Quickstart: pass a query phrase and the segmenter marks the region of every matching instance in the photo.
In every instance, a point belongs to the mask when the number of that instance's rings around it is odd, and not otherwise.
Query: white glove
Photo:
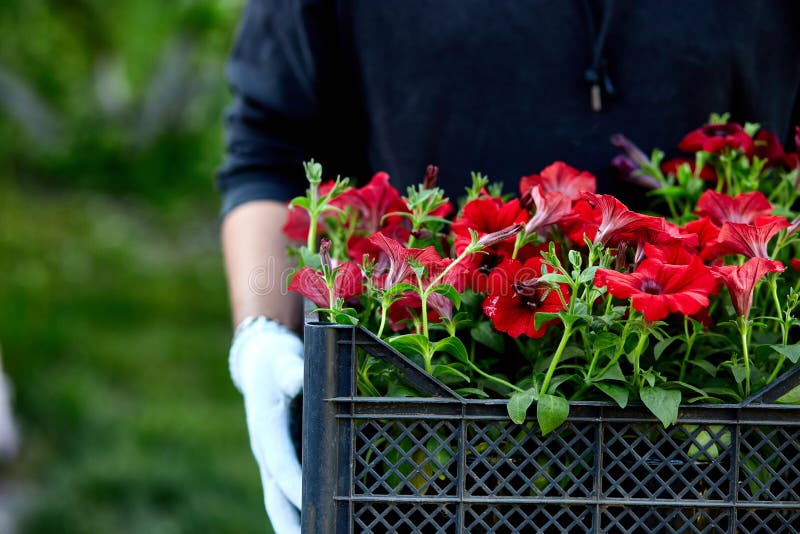
[[[234,383],[243,395],[252,451],[258,463],[262,481],[266,510],[276,534],[300,534],[301,485],[302,471],[290,436],[289,423],[289,406],[292,399],[302,392],[303,380],[303,342],[292,332],[277,322],[261,317],[245,319],[237,329],[230,352],[229,361],[231,375]]]

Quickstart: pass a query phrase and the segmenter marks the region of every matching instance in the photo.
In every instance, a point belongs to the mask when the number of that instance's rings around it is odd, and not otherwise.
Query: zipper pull
[[[590,91],[591,107],[594,112],[601,112],[602,108],[601,87],[597,84],[593,84]]]

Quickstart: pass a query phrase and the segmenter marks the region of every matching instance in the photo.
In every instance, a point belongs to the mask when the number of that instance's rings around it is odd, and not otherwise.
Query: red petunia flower
[[[367,240],[383,253],[384,257],[379,257],[376,271],[377,285],[383,289],[388,289],[408,279],[414,273],[409,259],[413,259],[423,265],[437,262],[442,259],[434,247],[430,246],[423,249],[407,248],[395,240],[378,231]]]
[[[725,250],[719,245],[718,239],[720,228],[713,223],[709,217],[703,217],[695,221],[690,222],[685,225],[685,233],[696,235],[698,239],[698,246],[701,259],[706,262],[714,261],[725,254]]]
[[[464,207],[461,216],[453,221],[451,228],[452,232],[458,236],[470,237],[470,230],[476,231],[479,236],[498,231],[518,223],[526,223],[529,218],[529,214],[520,204],[519,200],[515,199],[504,203],[500,198],[486,197],[481,197],[468,202]]]
[[[482,197],[473,200],[466,204],[460,217],[453,222],[451,229],[455,236],[454,241],[454,249],[456,254],[461,254],[471,242],[470,229],[477,232],[481,240],[515,226],[527,222],[529,215],[527,211],[521,207],[519,200],[515,199],[505,203],[500,198]],[[492,243],[480,253],[472,254],[465,259],[465,265],[470,272],[470,287],[476,292],[485,293],[489,273],[506,257],[511,257],[516,234],[510,234],[504,240]]]
[[[675,265],[688,265],[693,261],[697,254],[690,250],[680,241],[673,241],[667,244],[657,245],[649,243],[643,244],[643,253],[646,258],[658,260],[664,263]]]
[[[787,155],[781,143],[776,134],[770,131],[761,129],[755,137],[755,148],[754,155],[762,159],[766,160],[766,167],[785,166],[791,167],[791,158],[787,159]]]
[[[539,282],[542,271],[542,259],[537,257],[529,259],[523,264],[516,260],[506,260],[493,271],[489,279],[489,293],[483,303],[483,311],[491,320],[496,329],[516,338],[524,334],[532,338],[539,338],[545,334],[547,325],[555,321],[543,324],[539,329],[535,329],[535,315],[539,312],[557,313],[563,310],[564,306],[557,291],[548,284]],[[560,288],[566,302],[569,300],[568,285],[561,283]]]
[[[707,124],[698,129],[691,132],[685,136],[678,146],[679,149],[688,152],[694,152],[703,151],[711,153],[718,153],[727,147],[733,149],[742,149],[747,156],[751,155],[754,149],[753,140],[738,123],[727,123],[725,124]]]
[[[358,229],[368,236],[381,229],[401,224],[403,218],[399,216],[391,216],[384,219],[387,214],[398,212],[408,212],[408,208],[397,190],[389,182],[389,175],[384,172],[377,172],[366,185],[360,188],[350,190],[339,197],[337,201],[340,206],[349,205],[360,212]]]
[[[662,218],[644,215],[630,210],[622,203],[611,195],[599,195],[591,193],[583,193],[582,198],[595,208],[599,209],[600,219],[593,241],[613,246],[622,241],[638,241],[638,237],[647,231],[664,232],[664,223]]]
[[[781,230],[789,226],[789,222],[785,218],[777,217],[765,217],[757,219],[755,224],[747,224],[726,222],[722,227],[718,237],[718,242],[727,254],[735,253],[742,254],[751,258],[756,257],[769,258],[767,247],[770,240]]]
[[[767,216],[772,212],[773,207],[762,193],[757,191],[748,193],[743,193],[733,197],[707,189],[698,200],[696,213],[701,216],[708,216],[716,225],[720,226],[726,222],[745,223],[753,223],[757,218]]]
[[[790,260],[790,267],[796,271],[800,271],[800,258],[794,258]]]
[[[695,162],[686,158],[677,157],[669,160],[661,164],[661,169],[663,173],[677,176],[678,170],[679,167],[684,164],[688,164],[693,174],[695,171]],[[710,165],[704,165],[698,176],[700,179],[711,182],[716,181],[717,177],[715,170]]]
[[[329,290],[322,273],[307,266],[298,270],[291,282],[288,289],[299,293],[313,302],[318,306],[324,308],[332,307],[334,303],[330,301]],[[363,276],[359,267],[354,262],[347,262],[334,269],[335,278],[333,292],[334,301],[340,299],[347,300],[361,294],[364,288],[362,280]]]
[[[599,226],[602,221],[602,214],[599,208],[595,208],[585,200],[579,200],[574,203],[571,213],[561,219],[558,224],[560,230],[574,243],[581,246],[584,246],[584,236],[590,240],[594,241]]]
[[[571,212],[572,202],[569,197],[558,191],[543,192],[542,186],[538,185],[531,188],[530,195],[535,208],[535,213],[525,227],[526,234],[532,233],[544,228],[549,225],[557,223],[565,216]]]
[[[407,292],[390,306],[388,315],[390,320],[390,327],[394,332],[402,329],[415,318],[421,316],[422,301],[416,292]],[[451,300],[442,294],[434,292],[427,297],[428,312],[428,321],[434,323],[439,322],[444,318],[452,319],[453,313],[453,304]],[[437,285],[447,284],[453,286],[458,292],[462,292],[465,287],[467,270],[463,265],[457,264],[448,270],[441,279],[437,281]],[[423,287],[427,288],[453,262],[452,258],[440,258],[435,261],[425,263],[426,273],[422,281]]]
[[[715,276],[728,288],[736,313],[744,319],[748,318],[752,306],[754,289],[759,280],[769,272],[784,272],[784,265],[778,261],[757,257],[750,259],[744,264],[740,266],[715,266],[711,268]]]
[[[627,274],[607,269],[598,269],[595,278],[595,286],[600,287],[607,287],[609,293],[615,297],[626,299],[630,298],[633,308],[642,312],[646,320],[655,321],[663,319],[671,313],[680,313],[686,315],[694,315],[709,305],[709,295],[715,291],[716,282],[709,270],[698,257],[688,265],[670,265],[654,259],[646,259],[640,263],[635,272]]]
[[[557,161],[542,170],[540,174],[521,177],[519,188],[521,197],[532,191],[535,186],[540,185],[544,193],[559,191],[571,199],[575,200],[584,192],[596,193],[596,178],[590,173],[586,171],[580,171],[561,161]]]

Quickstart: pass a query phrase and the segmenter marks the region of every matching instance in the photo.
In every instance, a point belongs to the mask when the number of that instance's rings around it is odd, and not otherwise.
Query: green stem
[[[643,326],[639,339],[635,348],[634,349],[633,359],[634,371],[634,383],[637,387],[641,387],[640,380],[640,376],[641,372],[640,367],[640,359],[645,343],[649,336],[650,330],[647,326]]]
[[[540,394],[546,394],[553,375],[566,346],[572,331],[572,322],[568,322],[564,324],[564,330],[560,341],[549,367],[542,384]]]
[[[768,277],[768,283],[770,287],[770,291],[775,305],[777,318],[781,333],[782,344],[787,345],[788,335],[787,327],[782,308],[777,292],[777,285],[776,276],[774,273],[770,273]]]
[[[485,372],[472,362],[469,362],[470,367],[476,372],[485,378],[489,379],[510,389],[517,392],[524,392],[521,388],[502,379],[492,375]]]
[[[693,325],[691,336],[689,333],[688,324],[689,324],[689,320],[688,316],[684,316],[684,331],[687,342],[686,350],[679,374],[679,381],[684,382],[685,374],[691,352],[695,338],[696,334],[696,330]]]
[[[310,218],[307,247],[311,253],[315,252],[318,216],[318,211],[317,186],[312,183],[309,187],[310,205],[309,214]]]
[[[524,241],[525,236],[525,232],[524,231],[517,234],[511,259],[516,259],[518,252],[522,245]]]
[[[378,339],[382,338],[382,334],[385,327],[388,310],[388,306],[384,300],[381,306],[381,318],[379,328],[377,334]]]
[[[749,323],[747,319],[743,317],[739,317],[737,320],[737,324],[739,327],[743,358],[745,371],[745,397],[750,396],[750,376],[749,353],[748,341]]]

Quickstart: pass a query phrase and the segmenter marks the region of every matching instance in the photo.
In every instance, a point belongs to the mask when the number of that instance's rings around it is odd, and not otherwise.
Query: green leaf
[[[575,249],[571,249],[568,253],[568,257],[569,261],[575,269],[580,269],[582,264],[582,257],[579,250]]]
[[[619,363],[615,363],[604,373],[596,378],[598,380],[613,380],[624,381],[626,380]]]
[[[569,412],[569,405],[566,399],[559,396],[548,394],[542,394],[537,401],[537,420],[543,435],[545,435],[557,428],[567,419]]]
[[[789,404],[796,405],[800,404],[800,386],[797,386],[776,400],[775,402],[779,404]]]
[[[549,321],[560,318],[560,316],[558,313],[544,312],[536,312],[534,318],[534,326],[537,330],[541,329],[543,325]]]
[[[548,273],[539,277],[539,281],[544,282],[555,284],[556,283],[562,283],[569,284],[572,280],[567,276],[562,274],[556,273]]]
[[[507,409],[509,416],[514,423],[519,424],[524,423],[526,417],[527,411],[530,406],[538,396],[538,391],[532,388],[521,392],[514,392],[508,402]]]
[[[505,349],[505,340],[502,334],[501,334],[495,330],[490,322],[486,321],[481,321],[469,331],[474,340],[499,353],[503,353]]]
[[[320,270],[321,268],[321,260],[319,255],[311,251],[305,246],[298,248],[300,259],[300,266],[307,266],[313,268],[311,269]]]
[[[452,285],[446,284],[442,284],[434,287],[433,291],[441,294],[448,298],[452,302],[456,308],[459,308],[461,303],[460,293]]]
[[[736,382],[740,384],[745,380],[746,375],[746,371],[743,364],[736,364],[731,367],[732,373]]]
[[[577,283],[586,283],[593,282],[595,278],[596,272],[599,267],[598,266],[594,266],[586,269],[582,272],[578,278]]]
[[[431,375],[435,377],[435,378],[444,379],[448,377],[452,377],[468,383],[470,382],[470,378],[465,374],[451,365],[445,364],[436,364],[431,367]]]
[[[415,293],[419,290],[417,287],[411,284],[407,283],[398,283],[387,290],[384,294],[385,297],[387,297],[410,291]]]
[[[484,391],[480,389],[476,388],[468,387],[455,389],[455,392],[460,395],[466,397],[472,397],[472,396],[483,399],[487,399],[491,397]]]
[[[619,406],[619,407],[624,409],[627,405],[629,394],[628,389],[620,385],[603,382],[597,382],[593,384],[604,393],[614,400]]]
[[[793,363],[797,363],[800,358],[800,344],[795,344],[793,345],[770,345],[771,348],[780,354],[784,356]]]
[[[462,341],[458,338],[454,336],[450,336],[439,341],[433,344],[433,350],[436,352],[444,352],[448,353],[460,361],[464,362],[468,362],[468,353]]]
[[[619,341],[619,336],[611,332],[601,332],[595,336],[592,344],[594,351],[601,351],[605,349],[616,347]]]
[[[418,354],[424,356],[431,354],[433,352],[430,341],[423,334],[407,334],[396,336],[386,339],[387,343],[393,348],[406,355]]]
[[[304,209],[308,211],[310,210],[310,204],[309,199],[305,196],[298,196],[291,200],[290,204],[289,202],[290,209],[297,207]]]
[[[661,356],[666,349],[675,341],[682,338],[682,336],[672,336],[664,339],[658,342],[654,347],[654,356],[657,361]]]
[[[717,369],[712,363],[706,360],[700,360],[694,361],[690,360],[689,363],[700,368],[712,377],[716,377]]]
[[[642,387],[639,393],[640,398],[645,406],[660,420],[665,428],[677,421],[678,410],[681,400],[681,393],[677,390],[668,390],[657,387]]]

